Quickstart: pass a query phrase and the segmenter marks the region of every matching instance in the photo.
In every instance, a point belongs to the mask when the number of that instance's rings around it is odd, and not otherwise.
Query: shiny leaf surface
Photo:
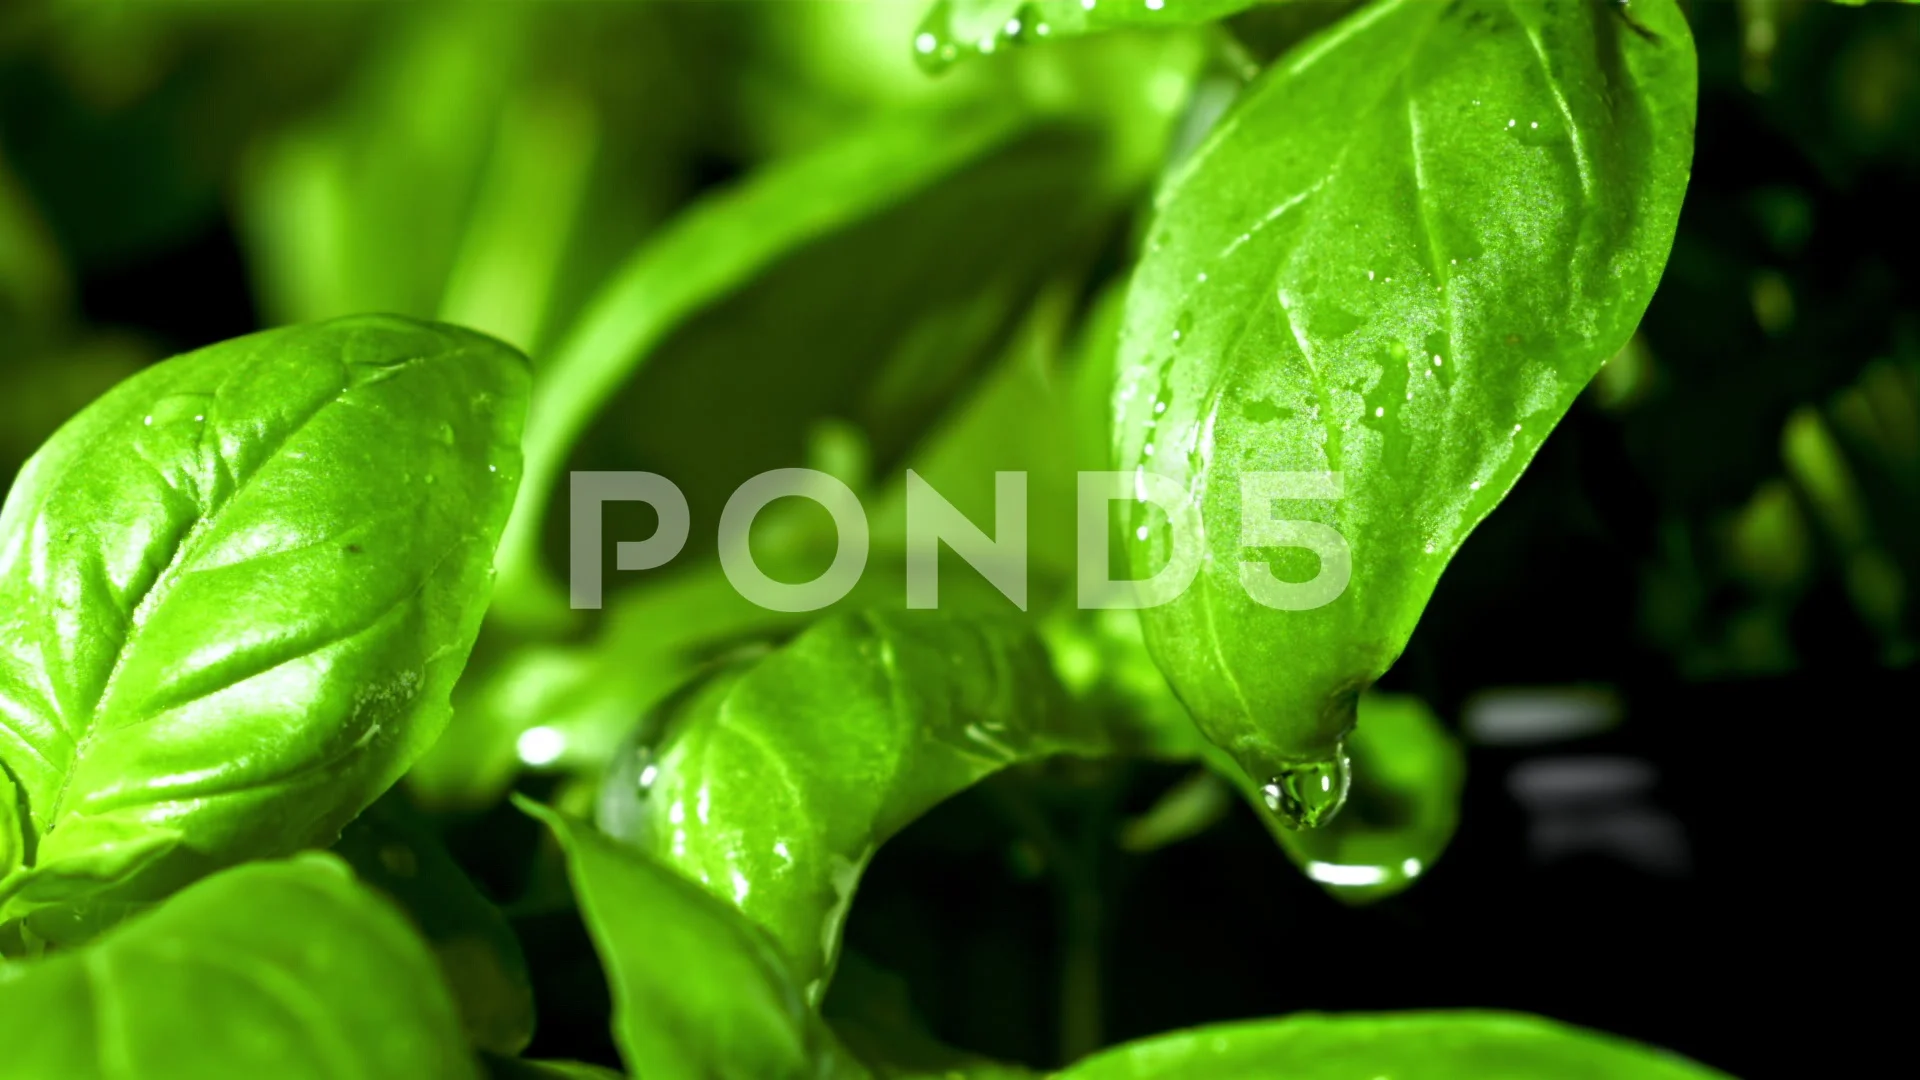
[[[1196,527],[1168,528],[1166,516],[1138,515],[1132,562],[1142,578],[1174,558],[1173,534],[1194,538],[1178,561],[1198,576],[1176,601],[1142,612],[1154,654],[1208,738],[1231,753],[1285,814],[1308,824],[1338,808],[1338,782],[1321,803],[1300,804],[1289,787],[1336,777],[1358,694],[1397,658],[1449,558],[1510,487],[1582,387],[1630,335],[1664,266],[1690,167],[1696,68],[1687,24],[1669,0],[1632,3],[1382,0],[1293,50],[1261,78],[1163,187],[1148,246],[1130,292],[1115,404],[1117,468],[1169,477],[1194,501]],[[1270,473],[1299,473],[1243,500],[1243,487]]]
[[[791,958],[810,1000],[817,1001],[835,962],[841,930],[860,875],[880,844],[932,806],[1009,764],[1059,753],[1098,754],[1107,742],[1094,721],[1070,707],[1042,648],[1017,622],[926,612],[870,612],[830,617],[762,660],[736,663],[676,696],[608,776],[599,813],[603,828],[708,888],[767,929]]]
[[[525,360],[497,342],[462,330],[384,317],[359,317],[243,337],[171,360],[128,380],[69,423],[28,463],[0,515],[0,758],[20,789],[29,819],[29,866],[0,886],[9,917],[33,912],[36,934],[63,941],[93,929],[89,908],[154,899],[214,867],[331,842],[342,825],[389,786],[438,734],[484,607],[491,554],[518,479],[518,437],[527,384]]]

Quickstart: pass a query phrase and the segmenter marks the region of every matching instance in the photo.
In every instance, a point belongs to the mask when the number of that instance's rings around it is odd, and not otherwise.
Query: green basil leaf
[[[445,735],[407,774],[407,787],[428,806],[479,810],[503,796],[522,767],[601,775],[646,712],[721,657],[741,648],[791,635],[819,613],[788,613],[763,608],[740,595],[713,560],[658,580],[645,580],[609,598],[599,634],[584,644],[522,646],[477,678],[470,677],[455,693],[456,714]],[[902,576],[872,566],[835,609],[901,605],[905,590]],[[784,560],[763,555],[756,544],[756,557],[765,571],[782,578]],[[965,589],[955,588],[943,600],[963,601]],[[764,516],[778,517],[777,503]]]
[[[213,876],[81,949],[0,968],[0,1077],[142,1080],[165,1077],[255,1076],[410,1080],[477,1077],[455,1010],[429,954],[397,911],[357,883],[337,858],[309,854],[287,862],[251,864]]]
[[[1311,830],[1293,830],[1268,818],[1268,825],[1296,865],[1334,896],[1350,903],[1370,902],[1403,891],[1434,866],[1457,828],[1465,776],[1465,756],[1459,744],[1420,699],[1408,696],[1367,693],[1360,698],[1356,728],[1350,740],[1354,774],[1347,805],[1332,822]]]
[[[517,483],[519,430],[529,378],[523,358],[497,342],[466,331],[387,317],[359,317],[238,338],[158,365],[125,382],[70,422],[27,464],[0,514],[0,759],[22,791],[30,821],[30,866],[0,885],[7,917],[36,911],[34,932],[60,942],[91,932],[114,905],[154,899],[213,868],[329,842],[438,736],[485,603],[490,557]]]
[[[1688,27],[1673,2],[1526,4],[1381,0],[1297,48],[1261,78],[1163,187],[1151,237],[1129,297],[1115,407],[1117,468],[1169,477],[1191,498],[1199,528],[1141,512],[1131,557],[1140,578],[1168,563],[1181,536],[1180,565],[1198,576],[1177,600],[1142,612],[1153,653],[1208,738],[1229,751],[1290,820],[1310,825],[1337,809],[1345,779],[1341,741],[1353,726],[1357,696],[1397,658],[1448,559],[1506,492],[1585,383],[1629,337],[1661,273],[1672,239],[1692,154],[1696,64]],[[1241,493],[1257,473],[1296,473],[1286,491]]]
[[[767,930],[791,958],[810,1001],[819,1001],[837,956],[841,929],[860,875],[879,845],[932,806],[1009,764],[1060,753],[1098,754],[1108,745],[1095,720],[1070,707],[1042,648],[1016,621],[924,612],[839,614],[822,621],[764,659],[735,664],[672,699],[630,754],[617,761],[602,794],[600,821],[609,832],[705,886]]]
[[[526,437],[527,474],[499,557],[501,616],[533,626],[563,617],[565,599],[540,566],[541,530],[547,503],[575,445],[598,412],[670,332],[689,317],[751,281],[773,263],[806,244],[902,200],[1005,143],[1024,130],[1027,118],[1019,109],[999,108],[945,112],[939,124],[915,113],[865,129],[814,152],[771,167],[678,218],[615,273],[546,362],[530,408]]]
[[[400,795],[392,793],[376,802],[346,827],[332,851],[348,861],[360,879],[392,899],[409,917],[431,947],[445,981],[454,994],[469,1042],[484,1050],[509,1055],[522,1051],[532,1039],[536,1017],[525,956],[504,914],[480,893],[424,820]]]
[[[1264,0],[936,0],[914,36],[913,53],[923,69],[937,74],[964,57],[990,54],[1008,47],[1108,30],[1176,26],[1215,21],[1255,6]]]
[[[1611,1036],[1524,1014],[1470,1011],[1425,1013],[1330,1015],[1300,1014],[1283,1019],[1219,1025],[1145,1040],[1103,1052],[1057,1074],[1059,1080],[1265,1080],[1283,1076],[1290,1080],[1350,1080],[1357,1077],[1391,1076],[1398,1080],[1714,1080],[1724,1075],[1675,1055]]]
[[[614,996],[614,1036],[629,1070],[650,1080],[779,1080],[784,1077],[818,1079],[866,1076],[808,1006],[781,950],[764,932],[669,867],[538,804],[516,797],[516,804],[549,827],[564,850],[579,907],[604,964]]]

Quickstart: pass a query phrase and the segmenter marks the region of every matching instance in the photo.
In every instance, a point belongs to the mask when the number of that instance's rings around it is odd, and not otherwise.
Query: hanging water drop
[[[1330,822],[1345,803],[1351,782],[1351,766],[1345,747],[1341,744],[1330,759],[1285,764],[1262,786],[1262,795],[1268,809],[1290,828],[1299,829],[1317,828]]]

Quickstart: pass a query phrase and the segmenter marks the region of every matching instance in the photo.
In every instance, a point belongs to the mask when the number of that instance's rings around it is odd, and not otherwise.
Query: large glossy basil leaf
[[[9,917],[36,911],[34,931],[56,941],[91,931],[87,910],[155,898],[220,865],[327,843],[438,735],[485,603],[491,553],[517,484],[519,435],[528,377],[524,359],[501,344],[468,331],[386,317],[358,317],[238,338],[155,366],[125,382],[70,422],[27,464],[0,514],[0,761],[20,786],[29,820],[29,866],[0,885]]]
[[[1152,1038],[1100,1053],[1058,1074],[1060,1080],[1346,1080],[1387,1076],[1400,1080],[1711,1080],[1725,1075],[1672,1054],[1599,1033],[1524,1014],[1462,1011],[1337,1015],[1302,1014],[1278,1020],[1227,1024]]]
[[[992,54],[1004,48],[1106,30],[1178,26],[1215,21],[1255,6],[1264,0],[936,0],[914,35],[913,54],[924,70],[938,73],[963,57]]]
[[[309,854],[287,862],[246,865],[211,877],[84,948],[0,968],[0,1075],[8,1080],[146,1080],[150,1078],[249,1076],[414,1080],[424,1077],[467,1078],[478,1074],[433,959],[402,917],[332,857]]]
[[[480,1049],[500,1054],[517,1054],[533,1039],[535,1011],[526,960],[506,916],[478,890],[426,822],[397,791],[377,801],[345,828],[333,851],[349,862],[361,880],[388,896],[405,912],[432,949],[446,984],[453,993],[469,1041]]]
[[[880,844],[932,806],[1009,764],[1058,753],[1100,753],[1108,743],[1097,723],[1069,705],[1044,651],[1018,620],[928,612],[868,612],[831,616],[762,660],[736,663],[674,697],[608,775],[599,816],[606,830],[700,883],[770,932],[792,960],[810,1001],[818,1001],[833,968],[843,924],[860,875]]]
[[[1189,495],[1198,520],[1170,529],[1167,515],[1140,514],[1132,554],[1138,577],[1173,561],[1175,533],[1184,539],[1177,567],[1198,575],[1177,600],[1142,613],[1154,655],[1210,740],[1230,751],[1285,816],[1309,824],[1340,804],[1340,741],[1352,726],[1357,695],[1397,658],[1449,557],[1505,493],[1585,383],[1629,337],[1664,267],[1691,161],[1696,67],[1688,27],[1671,0],[1632,3],[1381,0],[1298,47],[1260,79],[1164,186],[1148,247],[1131,286],[1116,397],[1116,467],[1166,476]]]
[[[781,949],[760,929],[667,866],[538,804],[517,800],[522,809],[547,824],[564,849],[577,902],[606,970],[614,997],[614,1038],[630,1071],[653,1080],[819,1080],[866,1075],[809,1007]]]

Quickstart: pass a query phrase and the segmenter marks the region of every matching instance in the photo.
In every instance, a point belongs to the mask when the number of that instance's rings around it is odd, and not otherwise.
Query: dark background
[[[1782,459],[1782,430],[1796,409],[1825,410],[1877,360],[1911,375],[1920,359],[1920,11],[1806,7],[1764,63],[1746,48],[1736,4],[1694,3],[1703,77],[1695,170],[1670,268],[1643,325],[1643,377],[1584,398],[1450,568],[1389,688],[1421,694],[1454,723],[1474,693],[1496,686],[1610,686],[1622,703],[1620,726],[1603,734],[1533,746],[1473,746],[1462,828],[1445,858],[1412,892],[1366,908],[1345,908],[1296,873],[1244,807],[1198,837],[1156,853],[1099,855],[1103,895],[1096,923],[1101,1035],[1112,1042],[1188,1024],[1301,1010],[1476,1006],[1524,1009],[1663,1045],[1744,1077],[1840,1075],[1877,1059],[1869,1002],[1905,992],[1894,906],[1904,900],[1893,803],[1905,759],[1889,736],[1915,716],[1914,602],[1900,598],[1892,620],[1865,611],[1848,560]],[[850,918],[849,949],[902,977],[934,1033],[965,1048],[1041,1066],[1056,1061],[1064,945],[1058,888],[1003,804],[1028,799],[1064,835],[1109,829],[1185,775],[1183,769],[1136,763],[1011,775],[945,805],[881,851]],[[259,328],[240,248],[224,214],[191,214],[142,252],[91,250],[85,239],[141,178],[82,175],[134,135],[89,128],[37,94],[30,62],[0,67],[0,131],[8,156],[69,243],[82,318],[175,351]],[[534,1053],[611,1057],[586,940],[568,916],[537,915],[522,922],[545,1010]],[[1544,815],[1512,794],[1514,771],[1542,758],[1631,759],[1649,768],[1653,784],[1569,808],[1586,840],[1552,852],[1537,842]],[[1907,585],[1919,580],[1911,466],[1850,452],[1877,546]],[[1748,573],[1728,533],[1756,491],[1785,477],[1806,529],[1792,574]],[[531,830],[505,811],[454,834],[483,880]]]

